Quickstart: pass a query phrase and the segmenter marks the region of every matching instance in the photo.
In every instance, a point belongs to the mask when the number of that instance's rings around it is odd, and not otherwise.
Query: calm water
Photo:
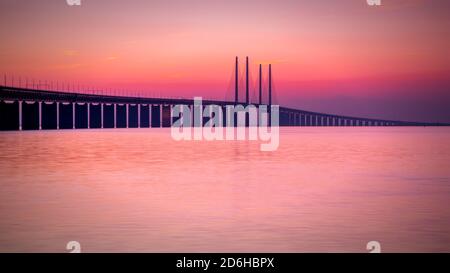
[[[373,240],[380,241],[383,252],[412,251],[450,252],[450,128],[282,128],[278,152],[260,152],[258,142],[176,142],[171,139],[169,130],[160,129],[24,132],[0,133],[0,252],[13,251],[64,252],[67,241],[80,241],[83,252],[175,252],[246,252],[250,251],[265,252],[366,252],[366,243]]]

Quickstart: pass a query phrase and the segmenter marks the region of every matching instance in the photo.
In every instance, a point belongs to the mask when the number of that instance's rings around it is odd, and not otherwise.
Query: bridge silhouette
[[[9,86],[6,81],[0,87],[0,130],[34,130],[67,129],[112,128],[147,128],[170,127],[173,121],[171,117],[171,110],[174,105],[183,104],[193,107],[194,99],[172,98],[156,98],[141,96],[118,95],[114,93],[103,92],[73,92],[53,90],[53,88],[41,88],[35,85],[15,86],[13,81]],[[307,111],[280,106],[280,126],[448,126],[448,124],[399,121],[346,116]],[[249,90],[249,64],[248,57],[246,58],[245,83],[245,102],[239,102],[239,67],[238,58],[236,57],[235,68],[234,101],[221,100],[203,100],[203,107],[210,105],[217,105],[223,107],[240,104],[244,106],[251,104]],[[257,108],[264,104],[262,98],[263,89],[262,78],[262,66],[259,64],[259,96],[258,103],[253,103]],[[269,63],[268,88],[268,106],[272,106],[272,67]],[[208,120],[203,118],[203,125]]]

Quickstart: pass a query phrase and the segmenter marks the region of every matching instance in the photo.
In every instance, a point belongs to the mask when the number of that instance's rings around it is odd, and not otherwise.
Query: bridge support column
[[[149,128],[152,128],[152,106],[154,106],[150,103],[148,104],[149,112]]]
[[[59,102],[56,102],[56,129],[59,130]]]
[[[169,120],[170,126],[171,127],[172,127],[173,119],[172,120],[173,106],[175,106],[171,104],[170,107],[169,117],[170,121]],[[209,111],[209,116],[211,116],[212,111],[211,107]]]
[[[42,101],[40,101],[38,102],[39,108],[39,130],[42,130]]]
[[[114,104],[114,128],[117,128],[117,104]]]
[[[99,104],[101,105],[101,114],[100,112],[101,118],[101,129],[105,128],[104,127],[104,105],[103,103]]]
[[[164,127],[163,126],[163,106],[161,103],[159,106],[160,117],[159,115],[160,121],[160,128]]]
[[[190,113],[191,125],[191,127],[195,127],[194,124],[194,107],[193,105],[189,105],[191,115]]]
[[[73,108],[72,113],[72,121],[73,129],[75,129],[75,116],[76,112],[75,114],[76,109],[75,102],[73,102],[72,105]]]
[[[21,132],[22,128],[22,119],[23,121],[22,114],[22,104],[23,102],[19,100],[18,101],[18,115],[19,129]],[[1,104],[1,99],[0,102]]]
[[[19,129],[21,132],[22,128],[22,120],[23,120],[22,116],[23,110],[22,112],[22,107],[23,101],[18,101],[19,105]]]
[[[141,116],[140,118],[141,114],[141,105],[139,104],[137,104],[138,114],[138,119],[137,123],[138,121],[137,127],[140,128],[141,126],[140,127],[141,121]]]
[[[126,106],[126,127],[128,130],[129,126],[129,104],[124,105]]]
[[[90,129],[90,103],[87,103],[87,128]]]

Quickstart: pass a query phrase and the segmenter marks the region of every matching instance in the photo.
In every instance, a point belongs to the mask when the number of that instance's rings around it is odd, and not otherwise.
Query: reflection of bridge
[[[178,104],[193,105],[193,100],[187,99],[171,99],[92,94],[39,90],[40,88],[28,88],[27,84],[25,87],[16,87],[0,86],[0,130],[29,130],[52,129],[111,128],[133,128],[170,127],[171,123],[170,111],[172,106]],[[361,118],[312,112],[288,108],[280,106],[280,126],[438,126],[447,124],[407,122]],[[237,104],[239,92],[238,77],[238,61],[236,57],[235,84],[235,102],[204,100],[203,107],[213,104],[223,107],[232,104]],[[268,105],[272,104],[272,82],[271,67],[269,64]],[[244,105],[249,104],[248,58],[246,64],[246,100]],[[262,105],[262,71],[260,65],[259,76],[259,102],[256,106]]]

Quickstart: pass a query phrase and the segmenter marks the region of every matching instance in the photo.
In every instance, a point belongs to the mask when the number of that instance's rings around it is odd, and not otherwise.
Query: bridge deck
[[[0,86],[0,101],[9,102],[19,101],[32,102],[49,102],[72,103],[81,104],[79,103],[92,104],[110,104],[127,105],[127,116],[129,105],[161,105],[161,110],[166,105],[175,105],[180,104],[193,105],[194,99],[172,98],[153,98],[141,97],[115,96],[100,94],[89,94],[40,90],[12,87]],[[280,126],[289,126],[449,126],[450,124],[413,122],[399,121],[346,116],[308,111],[284,107],[280,107]],[[202,100],[203,105],[210,105],[212,104],[221,106],[232,105],[235,102],[208,100]],[[33,111],[28,109],[31,107],[27,107],[26,111]],[[83,108],[79,111],[86,111]],[[258,107],[258,104],[253,104]],[[4,118],[0,117],[0,120]]]

